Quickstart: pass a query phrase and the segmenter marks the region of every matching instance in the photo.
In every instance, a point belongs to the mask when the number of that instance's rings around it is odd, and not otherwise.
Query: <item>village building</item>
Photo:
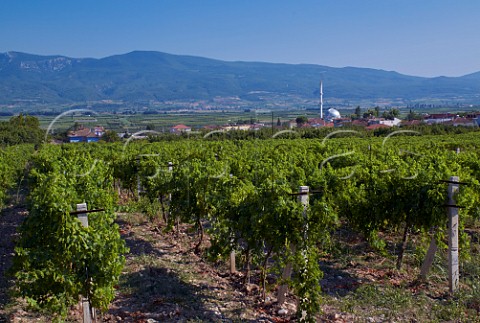
[[[82,127],[76,130],[70,131],[68,132],[67,136],[70,143],[83,142],[98,142],[105,132],[105,128],[97,126],[92,129],[90,128],[86,128]]]
[[[248,124],[244,124],[242,125],[230,125],[222,127],[222,129],[226,131],[237,130],[243,130],[245,131],[250,130],[252,125]]]
[[[187,125],[180,124],[175,126],[171,128],[170,127],[170,132],[173,133],[179,133],[190,132],[192,131],[191,127],[185,126]]]
[[[423,121],[421,120],[404,120],[401,122],[401,126],[415,126],[423,124]]]
[[[332,120],[335,128],[340,127],[347,127],[352,125],[352,119],[350,118],[337,118]]]
[[[445,124],[456,126],[478,127],[477,119],[473,119],[464,117],[459,117],[457,118],[456,118],[452,121]]]
[[[334,123],[320,118],[313,118],[308,120],[309,125],[314,128],[327,127],[333,127],[334,125]]]
[[[360,127],[364,128],[368,126],[368,121],[363,119],[357,119],[352,121],[351,125],[356,127]]]
[[[401,124],[401,120],[397,118],[391,119],[393,120],[382,118],[373,118],[368,120],[368,125],[380,124],[389,127],[399,126]]]
[[[438,124],[453,121],[457,116],[457,115],[449,113],[439,113],[437,114],[432,114],[428,115],[424,118],[424,122],[428,124]]]

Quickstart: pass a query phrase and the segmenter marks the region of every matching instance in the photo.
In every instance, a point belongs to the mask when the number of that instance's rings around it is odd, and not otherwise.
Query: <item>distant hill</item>
[[[82,59],[59,56],[42,56],[16,52],[0,53],[0,105],[15,102],[71,103],[104,100],[121,100],[125,102],[139,102],[194,99],[195,100],[207,100],[217,97],[234,97],[253,102],[259,99],[259,93],[284,96],[291,96],[307,100],[318,99],[320,78],[324,83],[325,99],[331,100],[356,102],[363,101],[379,101],[410,102],[434,100],[462,103],[480,103],[480,72],[458,77],[442,77],[428,78],[403,75],[396,72],[364,68],[347,67],[341,68],[304,64],[295,65],[252,62],[229,62],[198,57],[175,55],[158,52],[136,51],[130,53],[98,59],[86,58]]]

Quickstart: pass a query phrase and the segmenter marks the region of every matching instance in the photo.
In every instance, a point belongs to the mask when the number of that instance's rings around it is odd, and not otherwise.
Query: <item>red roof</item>
[[[454,120],[454,124],[471,124],[475,123],[475,120],[464,118],[457,118]]]
[[[352,125],[356,126],[360,126],[365,127],[368,125],[368,122],[364,120],[353,120],[352,123]]]
[[[402,123],[401,124],[406,126],[410,126],[422,124],[422,121],[420,120],[411,120],[409,121],[402,121]]]
[[[180,125],[177,125],[171,128],[174,129],[180,130],[183,129],[189,129],[191,128],[187,126],[182,124],[178,124]]]
[[[436,114],[431,114],[425,117],[427,119],[442,119],[453,118],[457,115],[449,113],[438,113]]]
[[[70,131],[68,134],[69,137],[84,137],[88,136],[91,132],[92,131],[88,128],[81,128],[75,131]]]
[[[308,119],[308,121],[311,125],[313,123],[320,124],[324,124],[326,121],[324,119],[318,118],[310,118],[312,119]]]
[[[68,137],[101,137],[95,133],[98,132],[104,132],[104,128],[102,127],[94,127],[95,131],[93,133],[92,130],[89,128],[81,128],[77,130],[68,132]]]

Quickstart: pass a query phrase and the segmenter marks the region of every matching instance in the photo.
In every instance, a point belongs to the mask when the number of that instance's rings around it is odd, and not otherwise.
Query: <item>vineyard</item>
[[[230,282],[230,288],[252,302],[256,314],[233,311],[183,317],[180,313],[190,313],[188,301],[162,294],[163,287],[151,284],[152,300],[162,298],[162,303],[177,303],[172,313],[157,320],[188,321],[338,321],[419,321],[476,321],[480,312],[479,253],[480,221],[480,140],[476,133],[446,136],[423,136],[413,131],[391,134],[386,137],[363,137],[353,130],[330,134],[322,139],[296,139],[288,132],[267,140],[232,140],[223,132],[205,138],[154,143],[142,142],[48,145],[34,147],[27,145],[0,150],[0,207],[24,203],[28,211],[20,226],[12,263],[8,270],[11,280],[7,287],[12,294],[8,303],[2,296],[2,306],[40,311],[49,320],[76,320],[72,313],[82,296],[99,312],[98,320],[115,321],[120,317],[111,314],[111,303],[134,286],[121,276],[132,270],[133,254],[144,257],[131,242],[135,226],[141,223],[155,234],[156,243],[167,248],[161,241],[175,242],[183,252],[210,269],[205,271]],[[460,280],[458,290],[450,294],[447,279],[448,223],[447,208],[459,209],[458,229]],[[154,259],[146,266],[153,278],[167,267],[165,251],[156,249],[147,254]],[[427,277],[418,277],[432,239],[438,249]],[[366,271],[378,280],[378,275],[397,279],[393,287],[362,280]],[[458,175],[460,186],[451,206],[448,201],[448,180]],[[89,226],[85,228],[77,218],[76,205],[87,203]],[[426,307],[423,315],[402,313],[401,308],[416,303]],[[147,310],[142,309],[119,318],[126,321],[148,321],[138,313]],[[5,310],[0,315],[0,320],[15,316]],[[376,299],[371,309],[366,309],[369,299]],[[352,269],[348,275],[337,273],[346,268]],[[180,289],[188,287],[188,281],[178,285]],[[164,280],[158,280],[158,284],[170,284]],[[362,277],[352,277],[362,272]]]

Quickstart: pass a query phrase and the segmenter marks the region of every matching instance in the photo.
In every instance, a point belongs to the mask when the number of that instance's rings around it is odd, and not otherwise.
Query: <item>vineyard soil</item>
[[[189,322],[285,322],[293,320],[296,301],[292,298],[287,299],[286,312],[279,312],[279,308],[275,303],[275,286],[269,286],[265,303],[262,298],[258,282],[259,274],[254,272],[252,283],[245,289],[242,274],[230,275],[225,263],[212,264],[193,252],[197,237],[188,226],[182,225],[179,232],[165,233],[162,224],[149,222],[144,215],[137,213],[122,213],[117,215],[122,235],[130,249],[126,265],[117,289],[117,296],[107,312],[99,317],[102,322],[154,322],[158,321]],[[322,322],[421,322],[454,320],[461,322],[479,320],[461,307],[459,298],[448,297],[446,280],[435,270],[429,284],[415,282],[418,271],[414,254],[408,252],[405,269],[401,271],[395,270],[395,256],[381,256],[369,249],[362,238],[347,229],[337,230],[336,237],[340,242],[331,253],[322,258],[324,277],[321,282],[324,297],[323,312],[317,319]],[[29,311],[21,300],[9,301],[6,291],[11,284],[5,279],[4,268],[8,267],[13,251],[12,239],[15,235],[15,228],[25,215],[25,208],[14,207],[5,209],[1,218],[2,229],[2,266],[0,322],[50,322],[50,318]],[[69,322],[81,322],[80,309],[70,310]],[[398,244],[399,236],[388,238],[392,249]],[[479,311],[478,304],[470,309]],[[203,247],[209,245],[207,240]]]

